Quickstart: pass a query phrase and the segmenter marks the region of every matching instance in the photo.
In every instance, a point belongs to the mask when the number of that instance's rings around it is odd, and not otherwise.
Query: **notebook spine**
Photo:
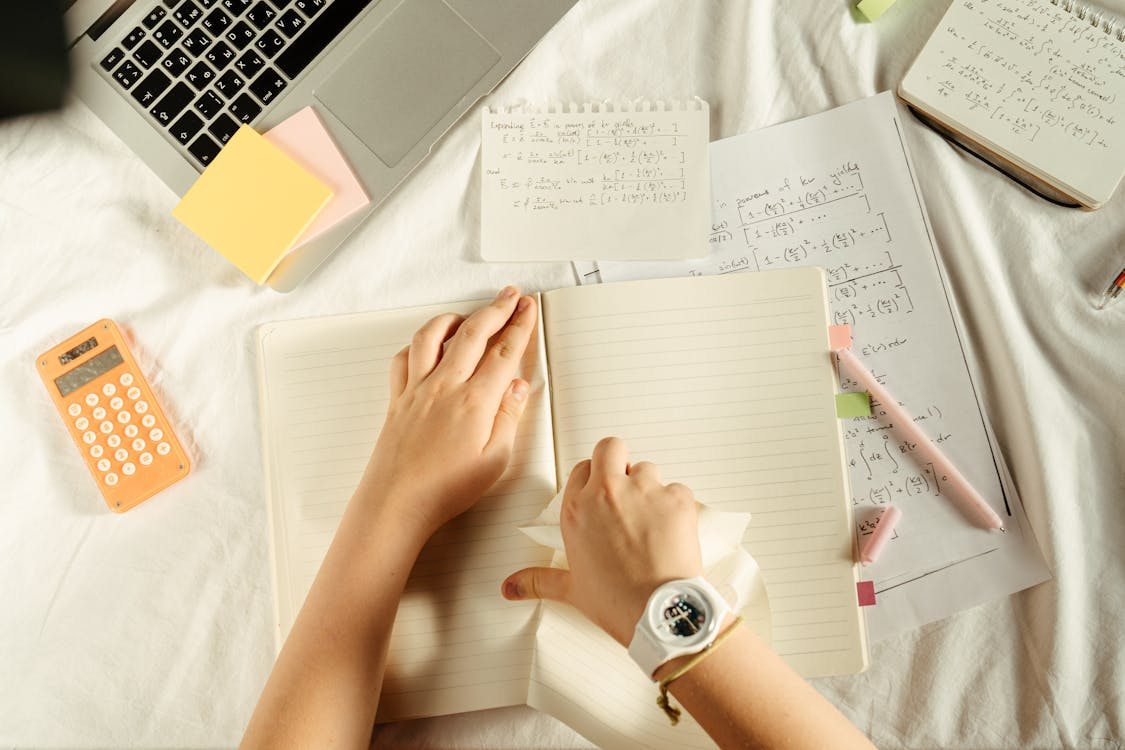
[[[1086,21],[1093,27],[1099,29],[1121,41],[1125,41],[1125,20],[1108,11],[1089,4],[1080,0],[1047,0],[1064,11],[1073,15],[1080,20]]]
[[[555,114],[578,113],[621,113],[683,111],[705,111],[709,109],[709,104],[698,96],[685,101],[677,100],[650,100],[646,99],[613,101],[607,100],[596,102],[550,102],[542,104],[534,104],[528,103],[506,106],[494,105],[487,108],[492,114]]]

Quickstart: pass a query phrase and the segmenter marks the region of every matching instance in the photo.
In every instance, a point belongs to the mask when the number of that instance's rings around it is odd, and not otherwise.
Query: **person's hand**
[[[703,574],[698,536],[698,507],[692,491],[682,484],[663,484],[656,466],[647,462],[629,464],[626,444],[618,438],[605,438],[595,446],[591,460],[582,461],[573,468],[566,486],[561,513],[561,529],[570,571],[548,568],[526,568],[506,578],[501,593],[508,599],[544,598],[569,603],[624,646],[628,645],[650,595],[663,582]]]
[[[508,286],[488,305],[467,317],[447,313],[431,320],[415,333],[411,343],[393,358],[390,368],[390,402],[385,422],[356,495],[360,502],[376,501],[390,506],[409,528],[427,538],[445,522],[465,511],[497,480],[508,465],[519,419],[525,407],[530,384],[517,377],[519,363],[537,323],[535,300]]]

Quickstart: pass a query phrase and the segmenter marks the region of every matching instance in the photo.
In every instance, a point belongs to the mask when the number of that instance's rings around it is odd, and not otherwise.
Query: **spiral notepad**
[[[935,128],[1044,195],[1059,202],[1097,208],[1110,198],[1125,173],[1125,23],[1113,14],[1073,0],[955,0],[898,88],[898,95]]]
[[[485,109],[482,124],[481,254],[485,260],[663,260],[697,258],[707,254],[705,239],[710,222],[708,141],[709,123],[707,103],[697,99],[686,103],[644,102],[554,105],[542,109],[524,108]]]

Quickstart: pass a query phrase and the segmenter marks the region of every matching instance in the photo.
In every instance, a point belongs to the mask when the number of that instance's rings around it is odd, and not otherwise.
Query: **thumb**
[[[502,593],[505,598],[511,600],[546,599],[562,602],[567,602],[569,598],[570,572],[565,570],[553,568],[534,567],[521,570],[508,577],[502,584]]]
[[[492,432],[489,441],[489,447],[510,451],[514,442],[519,421],[526,407],[530,386],[526,380],[518,378],[513,380],[503,395],[495,418]]]

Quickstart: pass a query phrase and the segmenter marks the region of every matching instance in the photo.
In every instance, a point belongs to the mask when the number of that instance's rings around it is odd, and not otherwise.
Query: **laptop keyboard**
[[[123,95],[148,114],[149,120],[168,134],[173,144],[199,166],[205,169],[241,124],[253,124],[323,49],[373,0],[162,0],[154,4],[141,22],[101,59],[100,67]]]

